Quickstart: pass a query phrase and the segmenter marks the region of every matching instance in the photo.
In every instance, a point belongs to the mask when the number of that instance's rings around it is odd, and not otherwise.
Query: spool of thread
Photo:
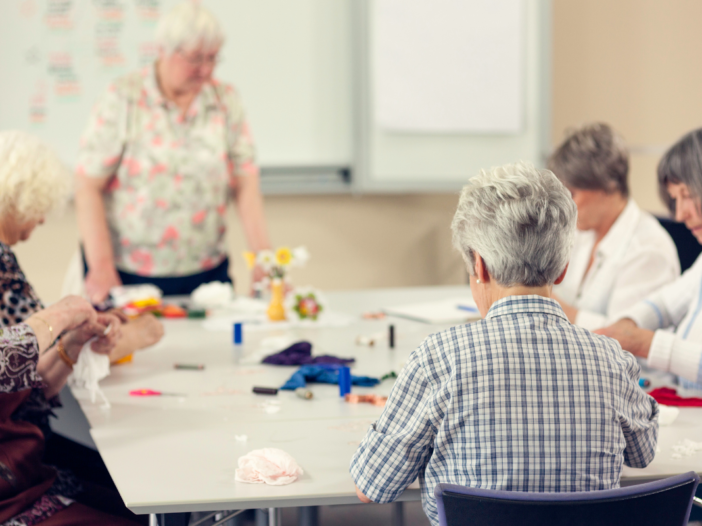
[[[277,388],[257,387],[253,387],[253,392],[257,394],[272,395],[276,395],[278,391],[278,389]]]
[[[640,378],[638,382],[640,387],[644,388],[648,388],[651,384],[649,380],[645,378]]]
[[[394,349],[395,347],[395,329],[394,325],[390,325],[389,328],[388,340],[390,349]]]
[[[243,343],[243,325],[241,322],[233,323],[233,344],[239,345]]]
[[[347,394],[351,392],[351,375],[349,367],[339,367],[339,386],[340,396],[343,397]]]
[[[298,387],[300,388],[295,389],[295,394],[300,398],[309,400],[313,398],[313,392],[310,390],[303,387]]]

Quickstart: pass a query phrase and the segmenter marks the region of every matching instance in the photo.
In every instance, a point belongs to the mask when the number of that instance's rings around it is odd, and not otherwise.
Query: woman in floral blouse
[[[234,196],[250,249],[256,252],[269,247],[253,143],[238,93],[230,86],[219,83],[212,76],[224,38],[219,25],[211,13],[195,2],[183,2],[162,19],[156,32],[161,54],[153,66],[119,79],[111,85],[95,107],[82,140],[77,166],[76,204],[84,249],[87,293],[94,302],[103,301],[111,287],[121,284],[154,283],[167,294],[187,294],[202,283],[216,280],[230,281],[225,246],[226,210],[230,194]],[[260,279],[262,272],[254,271],[254,280]]]

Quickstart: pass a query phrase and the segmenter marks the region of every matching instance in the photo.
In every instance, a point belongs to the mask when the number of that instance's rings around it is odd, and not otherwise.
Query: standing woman
[[[154,283],[167,295],[188,294],[200,284],[216,280],[230,282],[225,244],[226,210],[230,194],[234,197],[250,249],[256,252],[270,247],[264,217],[258,170],[254,156],[254,146],[238,93],[232,87],[213,80],[213,73],[224,38],[221,28],[212,14],[198,3],[188,1],[178,5],[160,21],[156,37],[160,49],[158,60],[151,66],[115,81],[95,107],[82,140],[77,166],[76,204],[84,251],[86,291],[93,302],[103,301],[112,287],[122,284]],[[254,268],[254,282],[262,277],[261,269]]]

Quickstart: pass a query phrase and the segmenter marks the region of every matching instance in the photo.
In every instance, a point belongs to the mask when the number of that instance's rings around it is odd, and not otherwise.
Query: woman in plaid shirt
[[[557,302],[551,298],[552,286],[564,279],[573,242],[577,211],[568,191],[551,172],[521,163],[480,172],[463,190],[452,225],[454,244],[466,260],[472,293],[484,319],[475,323],[454,327],[428,337],[412,355],[401,374],[378,421],[372,425],[352,460],[350,470],[361,501],[385,503],[395,500],[418,476],[425,513],[433,524],[439,524],[433,493],[436,484],[444,482],[491,489],[538,492],[570,492],[618,488],[623,465],[645,467],[654,457],[657,439],[657,403],[638,387],[639,366],[633,356],[623,351],[616,341],[572,325]]]

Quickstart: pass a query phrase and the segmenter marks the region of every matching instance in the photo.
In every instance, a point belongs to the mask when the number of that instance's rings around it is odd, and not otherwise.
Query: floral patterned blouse
[[[78,173],[92,177],[109,179],[104,196],[116,267],[120,270],[147,276],[178,276],[201,272],[217,266],[225,257],[226,210],[232,178],[258,172],[254,157],[254,146],[238,93],[230,86],[213,81],[202,88],[188,111],[184,113],[161,94],[153,66],[116,80],[94,108],[82,139],[76,168]]]

